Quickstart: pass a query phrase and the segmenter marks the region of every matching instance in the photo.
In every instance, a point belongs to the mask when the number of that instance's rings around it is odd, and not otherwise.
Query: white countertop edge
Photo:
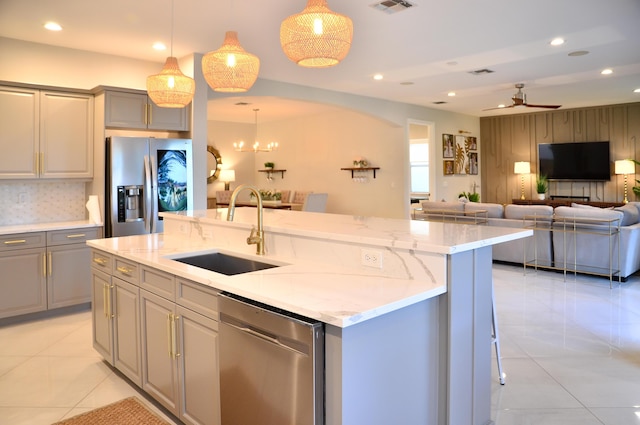
[[[96,224],[87,220],[80,220],[76,221],[68,221],[44,223],[25,224],[19,225],[0,226],[0,235],[4,235],[35,232],[63,230],[77,228],[84,228],[103,227],[103,224]]]

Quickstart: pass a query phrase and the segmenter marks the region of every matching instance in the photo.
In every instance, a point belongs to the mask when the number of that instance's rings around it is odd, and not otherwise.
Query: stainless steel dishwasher
[[[322,425],[324,421],[324,326],[320,322],[234,295],[224,291],[219,298],[220,325],[219,329],[221,416],[223,425]]]

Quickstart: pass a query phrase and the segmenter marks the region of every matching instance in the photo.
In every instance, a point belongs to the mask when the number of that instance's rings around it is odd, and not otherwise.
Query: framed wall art
[[[454,175],[454,161],[452,160],[444,160],[443,163],[443,171],[444,175]]]
[[[453,135],[449,134],[444,134],[442,135],[443,145],[443,158],[454,158],[455,149],[454,144],[454,140]]]

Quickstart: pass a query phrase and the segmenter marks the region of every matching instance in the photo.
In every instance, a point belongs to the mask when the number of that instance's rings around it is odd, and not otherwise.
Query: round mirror
[[[220,171],[222,162],[220,154],[218,150],[213,147],[208,145],[207,150],[209,154],[207,157],[207,166],[208,172],[207,183],[210,184],[214,182],[218,178]]]

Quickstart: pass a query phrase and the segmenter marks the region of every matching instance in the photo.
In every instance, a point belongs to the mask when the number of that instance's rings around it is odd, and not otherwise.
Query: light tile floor
[[[495,361],[493,365],[492,417],[497,425],[640,425],[640,277],[636,276],[610,290],[607,279],[568,275],[565,281],[562,274],[541,271],[524,273],[521,267],[494,265],[493,271],[503,363],[506,374],[506,385],[499,386]],[[133,395],[145,401],[135,388],[105,365],[91,346],[91,319],[89,311],[60,317],[0,327],[0,425],[46,425]],[[155,410],[173,424],[172,419],[147,402]]]

